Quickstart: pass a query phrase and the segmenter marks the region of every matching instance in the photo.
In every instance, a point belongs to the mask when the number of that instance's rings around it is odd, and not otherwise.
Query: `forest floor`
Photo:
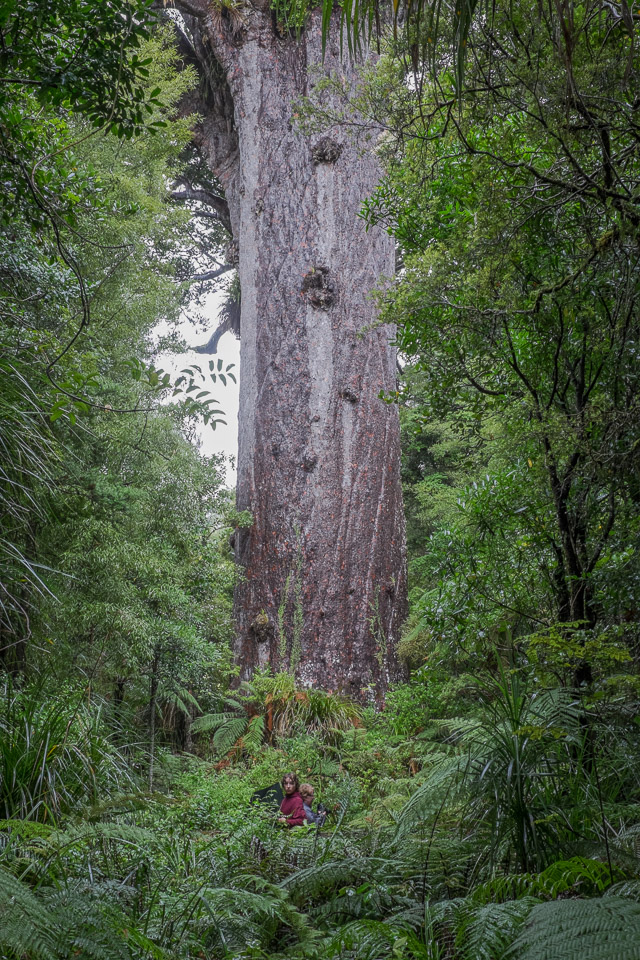
[[[22,795],[3,780],[5,818],[0,836],[0,940],[7,958],[204,958],[307,958],[439,960],[569,960],[579,941],[582,960],[634,960],[640,938],[638,834],[640,807],[629,789],[634,770],[605,763],[612,742],[598,741],[600,773],[579,758],[576,745],[581,720],[570,698],[555,693],[546,698],[530,695],[513,674],[496,683],[487,702],[468,676],[442,685],[437,697],[420,676],[391,695],[386,712],[360,711],[356,722],[337,728],[327,716],[310,731],[290,710],[289,725],[248,753],[240,738],[231,753],[216,755],[211,734],[197,737],[198,756],[161,746],[154,760],[154,790],[145,789],[149,759],[143,751],[114,746],[97,701],[65,715],[54,696],[67,740],[55,745],[45,730],[44,711],[30,717],[32,760],[39,754],[40,768],[22,766]],[[275,783],[290,769],[312,785],[329,812],[325,826],[285,829],[277,824],[277,810],[250,800],[254,792]],[[11,743],[24,762],[30,756],[17,733],[3,742],[5,769],[11,760]],[[28,703],[23,693],[14,702],[14,719],[25,718]],[[461,716],[438,717],[447,702],[457,704]],[[33,804],[29,817],[19,816],[29,785]]]

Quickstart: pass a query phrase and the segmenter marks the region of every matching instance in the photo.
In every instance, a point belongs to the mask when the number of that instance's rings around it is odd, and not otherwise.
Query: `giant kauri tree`
[[[374,151],[356,143],[344,124],[316,133],[303,132],[296,123],[296,106],[310,91],[319,70],[332,74],[347,92],[357,81],[357,66],[340,52],[338,23],[332,26],[323,59],[321,10],[310,11],[298,32],[285,29],[267,0],[230,6],[207,0],[175,0],[180,12],[183,56],[198,67],[202,79],[197,101],[189,104],[202,118],[196,133],[198,146],[225,192],[220,214],[230,227],[237,256],[241,291],[241,382],[237,504],[254,515],[252,527],[236,532],[235,552],[244,574],[237,592],[237,657],[246,678],[259,664],[295,671],[300,682],[365,697],[368,689],[379,695],[399,672],[394,648],[406,603],[404,528],[399,466],[398,410],[380,400],[380,392],[395,390],[396,360],[392,329],[375,325],[376,312],[371,290],[394,270],[394,243],[382,228],[368,231],[358,215],[363,199],[374,190],[379,174]]]

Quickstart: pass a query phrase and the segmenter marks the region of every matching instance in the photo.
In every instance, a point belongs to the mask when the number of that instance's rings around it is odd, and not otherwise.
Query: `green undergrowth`
[[[593,701],[556,686],[543,689],[530,667],[509,665],[501,659],[477,679],[436,677],[430,690],[428,669],[391,693],[384,712],[360,711],[356,726],[310,732],[295,721],[252,752],[216,753],[211,732],[196,739],[199,756],[162,749],[155,755],[155,792],[145,791],[145,752],[110,733],[108,706],[39,692],[40,713],[30,712],[29,690],[5,694],[4,730],[30,717],[29,750],[40,759],[41,783],[58,789],[58,803],[40,803],[34,786],[21,805],[8,806],[0,830],[0,942],[5,957],[196,958],[406,958],[410,960],[526,960],[573,957],[578,943],[582,960],[636,957],[640,919],[638,743],[633,701],[623,697]],[[290,769],[313,784],[329,812],[325,826],[286,830],[276,824],[277,811],[250,798]],[[108,757],[83,795],[74,786],[95,750],[110,743]],[[3,742],[2,788],[7,796],[19,736]],[[50,736],[52,720],[63,714],[66,750]]]

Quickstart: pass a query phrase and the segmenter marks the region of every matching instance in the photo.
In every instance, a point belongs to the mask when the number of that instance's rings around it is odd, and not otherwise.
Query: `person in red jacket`
[[[286,773],[281,781],[283,790],[285,795],[280,806],[280,813],[279,822],[289,827],[302,826],[305,822],[305,814],[303,800],[299,790],[299,782],[295,773]]]

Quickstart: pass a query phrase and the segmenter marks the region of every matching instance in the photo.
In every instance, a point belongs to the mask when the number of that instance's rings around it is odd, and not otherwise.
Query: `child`
[[[321,827],[326,819],[326,814],[320,803],[317,814],[313,810],[314,789],[312,785],[308,783],[300,785],[299,789],[303,802],[303,806],[307,822],[316,824]]]
[[[305,812],[302,797],[299,791],[299,782],[295,773],[287,773],[283,778],[281,782],[285,796],[282,801],[280,807],[281,816],[279,818],[279,822],[289,827],[301,826],[305,821]]]

